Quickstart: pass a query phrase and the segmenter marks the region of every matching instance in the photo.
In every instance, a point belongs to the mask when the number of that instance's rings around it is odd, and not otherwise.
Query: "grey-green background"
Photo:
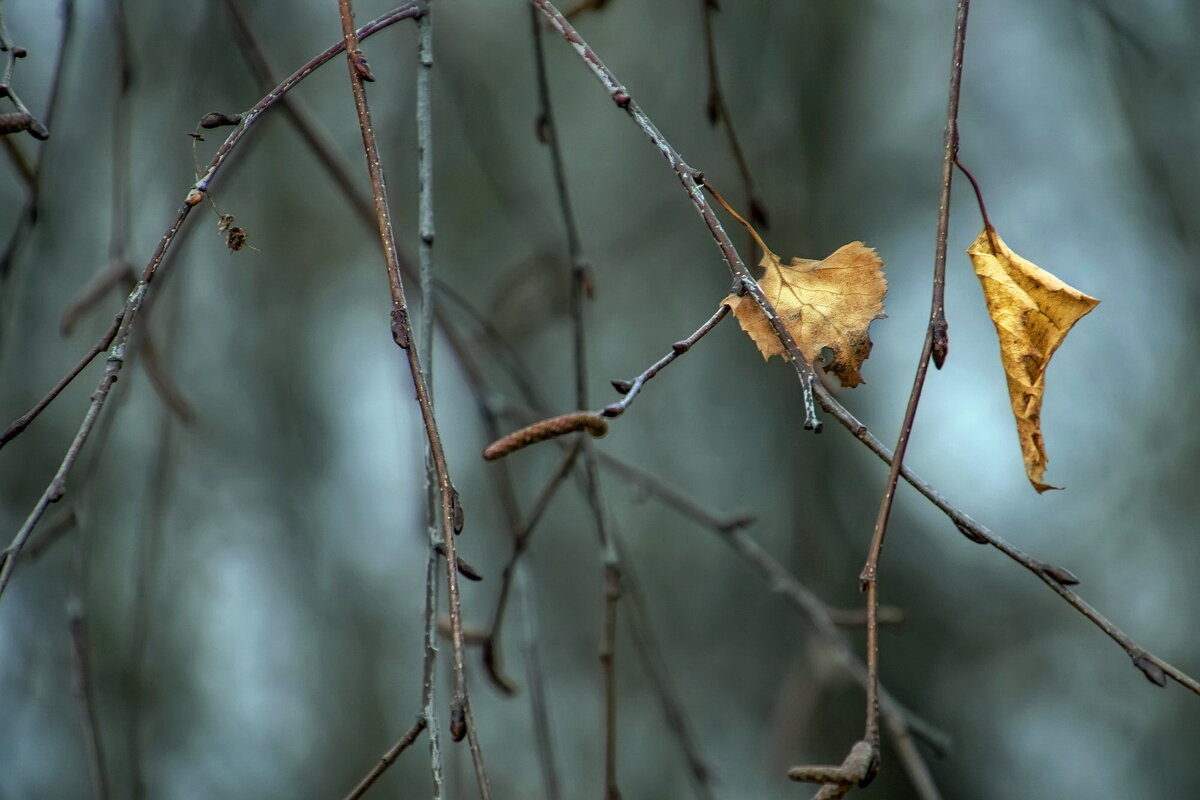
[[[78,522],[35,559],[22,561],[0,603],[0,798],[87,797],[89,790],[78,706],[72,695],[66,609],[77,597],[89,621],[91,672],[113,797],[132,796],[135,729],[148,797],[341,797],[411,722],[419,701],[424,553],[422,435],[402,357],[389,338],[387,289],[378,245],[279,113],[271,113],[212,193],[258,249],[228,253],[209,208],[192,213],[193,234],[161,275],[144,327],[197,416],[188,428],[169,419],[136,360],[118,383],[105,439],[92,441],[46,528],[71,511]],[[1057,492],[1037,497],[1024,477],[991,323],[963,251],[981,226],[967,183],[956,178],[949,257],[950,361],[927,383],[908,461],[952,500],[1025,550],[1076,572],[1082,594],[1145,647],[1193,674],[1200,672],[1197,510],[1197,214],[1200,209],[1200,6],[1190,2],[976,0],[969,25],[962,114],[962,157],[982,181],[993,221],[1013,249],[1104,302],[1079,324],[1051,365],[1043,421]],[[1114,644],[1020,567],[966,539],[907,487],[900,491],[882,571],[882,599],[907,615],[882,637],[883,680],[904,703],[954,739],[952,753],[930,766],[946,798],[1187,798],[1199,794],[1200,700],[1176,685],[1152,687]],[[874,324],[865,384],[841,397],[884,441],[894,442],[928,314],[953,2],[739,2],[724,0],[715,35],[728,103],[771,218],[765,238],[783,256],[819,257],[861,238],[887,261],[889,318]],[[785,779],[790,764],[840,759],[861,731],[862,693],[837,671],[809,624],[711,533],[607,473],[603,497],[646,596],[650,619],[721,798],[793,798],[812,792]],[[436,273],[476,305],[520,354],[553,414],[574,409],[563,232],[546,151],[535,138],[536,99],[527,9],[519,2],[438,0],[435,5]],[[830,604],[851,607],[886,470],[830,419],[820,437],[803,432],[795,375],[777,360],[767,365],[729,321],[654,382],[597,447],[635,463],[719,513],[756,512],[752,534]],[[597,290],[587,309],[589,386],[595,405],[615,397],[607,381],[632,377],[708,317],[729,286],[728,270],[665,162],[557,37],[545,38],[571,193]],[[66,338],[57,331],[62,310],[108,261],[116,60],[110,6],[82,0],[51,140],[14,139],[26,157],[43,159],[41,216],[0,285],[0,418],[6,423],[31,406],[105,328],[123,299],[113,290]],[[130,257],[141,269],[193,180],[190,132],[204,112],[246,110],[260,97],[221,3],[127,2],[133,65]],[[526,561],[565,797],[599,797],[603,765],[597,652],[602,574],[593,526],[576,487],[566,486],[535,537]],[[613,0],[578,27],[673,144],[736,203],[745,202],[723,132],[708,125],[700,1]],[[458,546],[487,579],[463,588],[467,623],[486,624],[510,544],[480,451],[486,439],[452,351],[437,348],[438,414],[468,518]],[[379,81],[370,87],[399,237],[415,253],[414,31],[404,22],[363,46]],[[687,774],[622,620],[618,648],[621,786],[627,798],[689,797]],[[95,364],[27,433],[0,451],[0,535],[7,543],[54,472],[100,375]],[[543,797],[526,694],[505,699],[490,687],[471,653],[472,701],[496,798]],[[277,67],[289,71],[340,37],[334,2],[243,2]],[[57,2],[8,0],[0,5],[10,34],[30,51],[13,83],[36,114],[43,105],[59,36]],[[365,169],[343,61],[332,62],[295,92],[366,190]],[[428,797],[427,747],[423,739],[375,789],[379,797]],[[526,508],[557,461],[548,444],[511,459]],[[465,324],[499,405],[520,401],[493,345]],[[0,168],[0,235],[12,230],[26,190],[8,158]],[[475,796],[466,750],[448,744],[448,796]],[[868,797],[913,797],[891,750]],[[137,598],[137,568],[152,536],[159,544],[147,597]],[[519,624],[508,625],[507,668],[524,686]],[[147,668],[139,674],[133,654],[138,606],[146,611]],[[388,7],[358,2],[360,23]],[[206,162],[221,136],[198,146]]]

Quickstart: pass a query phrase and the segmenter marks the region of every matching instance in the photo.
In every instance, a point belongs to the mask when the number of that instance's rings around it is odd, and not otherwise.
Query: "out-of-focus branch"
[[[50,504],[61,499],[66,490],[66,480],[90,434],[124,365],[132,327],[145,302],[154,278],[193,207],[201,202],[210,183],[219,172],[233,150],[258,119],[284,95],[315,70],[343,51],[344,43],[338,43],[314,58],[286,79],[244,115],[214,156],[205,174],[193,184],[175,218],[164,234],[114,323],[88,355],[30,412],[17,421],[0,439],[4,443],[19,434],[96,355],[108,349],[106,369],[92,397],[86,414],[57,471],[8,547],[0,555],[0,596],[8,585],[18,554]],[[409,3],[367,24],[357,35],[364,38],[402,19],[410,18],[418,12],[419,4]]]

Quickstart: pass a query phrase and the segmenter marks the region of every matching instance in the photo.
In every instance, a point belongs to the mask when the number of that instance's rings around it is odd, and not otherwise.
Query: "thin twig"
[[[513,550],[503,570],[500,590],[488,635],[483,647],[483,660],[489,675],[497,687],[510,694],[516,690],[514,684],[504,676],[499,657],[500,637],[508,601],[518,562],[539,522],[562,483],[569,476],[581,449],[581,441],[577,440],[567,451],[558,468],[543,488],[527,517],[513,532]]]
[[[1067,587],[1079,582],[1067,569],[1034,558],[975,520],[949,501],[905,464],[899,474],[922,495],[947,516],[964,536],[976,543],[991,545],[1035,575],[1124,649],[1138,669],[1153,683],[1162,686],[1168,677],[1200,696],[1200,682],[1141,647],[1097,610]],[[892,464],[892,452],[861,422],[822,387],[817,391],[817,398],[827,412],[885,463]]]
[[[84,360],[29,414],[19,420],[20,430],[14,424],[0,441],[7,441],[20,432],[95,355],[107,349],[106,369],[91,399],[87,412],[56,473],[8,547],[0,555],[0,596],[8,584],[19,552],[50,504],[61,499],[66,489],[66,480],[97,419],[124,364],[132,326],[144,304],[152,282],[193,207],[201,202],[208,187],[237,145],[258,119],[284,95],[315,70],[343,51],[343,42],[333,46],[314,58],[286,79],[246,113],[215,154],[205,174],[195,182],[174,219],[161,239],[136,285],[114,323],[116,330],[110,330]],[[409,3],[365,25],[357,35],[364,38],[398,21],[416,15],[420,7],[419,3]]]
[[[694,734],[683,712],[683,704],[674,689],[665,659],[654,636],[647,609],[632,562],[618,539],[618,546],[624,569],[622,576],[624,590],[630,601],[626,605],[633,642],[662,706],[663,715],[680,748],[688,767],[688,772],[695,794],[703,800],[714,800],[713,771],[702,757]]]
[[[535,737],[547,800],[560,800],[561,792],[554,750],[554,742],[538,648],[538,635],[536,621],[536,605],[533,601],[533,589],[523,570],[518,570],[516,590],[521,601],[522,631],[522,649],[526,666],[526,673],[529,686]]]
[[[427,3],[416,19],[418,47],[416,77],[416,97],[418,201],[418,284],[423,301],[417,323],[416,357],[423,370],[433,412],[433,324],[435,299],[432,291],[434,230],[432,164],[433,129],[431,96],[432,82],[432,14]],[[448,564],[459,568],[458,556],[450,552],[442,540],[440,480],[431,447],[428,441],[425,447],[426,511],[430,549],[427,558],[425,624],[425,650],[422,707],[429,731],[430,772],[434,787],[433,798],[440,798],[443,790],[444,770],[440,731],[437,721],[437,697],[435,673],[437,620],[440,591],[437,563],[440,556],[445,556]],[[472,755],[478,754],[478,745],[470,730]],[[477,775],[483,775],[482,763],[476,762]],[[461,734],[455,730],[452,738],[461,739]],[[396,266],[401,267],[397,255]]]
[[[407,732],[381,757],[379,762],[359,783],[351,792],[346,795],[345,800],[358,800],[398,758],[401,753],[414,743],[427,724],[426,716],[422,712],[417,718]]]
[[[454,690],[450,711],[451,735],[457,741],[468,735],[481,798],[490,798],[490,791],[472,721],[465,675],[460,597],[455,546],[455,509],[457,505],[457,492],[452,484],[434,414],[431,395],[412,336],[412,332],[388,204],[385,180],[378,152],[363,81],[372,76],[366,60],[358,46],[350,0],[338,0],[351,87],[370,176],[379,235],[385,258],[392,303],[391,317],[393,338],[404,351],[416,392],[430,453],[436,472],[441,511],[441,530],[445,556],[451,629]],[[418,3],[419,14],[428,13],[427,3]]]
[[[12,85],[12,73],[17,60],[25,56],[26,52],[23,48],[17,47],[10,38],[3,22],[3,14],[0,14],[0,52],[5,53],[3,74],[0,78],[0,85],[3,89],[2,96],[8,97],[14,105],[16,112],[29,118],[30,122],[24,128],[36,138],[43,140],[49,138],[49,131],[46,126],[33,115],[21,100]]]
[[[722,321],[729,311],[729,307],[722,304],[714,315],[688,337],[672,344],[672,350],[640,374],[631,382],[613,382],[614,388],[625,395],[621,400],[604,407],[598,413],[606,417],[613,418],[622,415],[646,383],[676,359],[690,350],[692,346]]]
[[[41,147],[36,165],[19,169],[26,178],[30,191],[13,230],[0,258],[0,282],[6,277],[12,268],[20,244],[38,217],[40,193],[40,173],[46,157],[45,147]],[[61,88],[65,73],[65,61],[74,28],[74,0],[63,0],[61,7],[62,26],[60,36],[60,43],[52,73],[50,88],[43,117],[46,128],[52,127],[61,94]],[[16,143],[9,141],[9,137],[4,137],[6,144],[15,149]]]
[[[104,761],[104,754],[90,676],[86,626],[81,601],[77,597],[69,604],[68,619],[72,659],[72,686],[81,709],[86,753],[93,797],[97,800],[105,800],[109,795],[107,773]]]
[[[13,422],[0,436],[0,448],[23,432],[29,425],[91,362],[98,354],[108,349],[117,334],[126,313],[124,309],[115,316],[109,328],[93,346],[67,374],[63,376],[55,386],[25,414]]]
[[[813,392],[816,382],[813,370],[804,357],[791,334],[745,265],[729,237],[705,197],[702,189],[703,175],[690,167],[650,120],[615,76],[603,63],[550,0],[531,0],[576,52],[602,84],[615,104],[626,112],[668,161],[678,177],[721,251],[736,282],[762,310],[779,338],[801,383],[806,429],[819,431],[821,426],[816,414]]]
[[[744,152],[736,133],[720,82],[715,43],[713,15],[720,10],[717,0],[699,0],[702,13],[708,82],[706,110],[710,122],[714,125],[723,124],[729,146],[742,182],[751,221],[766,228],[768,224],[766,209],[756,186]],[[754,240],[751,235],[749,253],[754,254]]]
[[[585,440],[583,444],[582,479],[585,485],[585,496],[594,519],[599,540],[604,578],[599,655],[601,665],[604,703],[604,779],[606,800],[620,800],[617,774],[617,747],[616,624],[617,605],[621,594],[621,567],[614,537],[607,521],[600,487],[598,466],[594,448]],[[586,408],[588,404],[586,347],[585,302],[592,294],[590,270],[582,255],[582,246],[566,183],[565,169],[550,94],[537,10],[531,5],[530,16],[534,47],[540,109],[540,129],[549,148],[557,195],[566,233],[571,272],[570,315],[572,322],[574,351],[573,358],[577,408]],[[593,433],[606,427],[592,423]]]
[[[924,342],[876,520],[866,562],[860,576],[860,583],[867,596],[867,658],[869,675],[864,738],[874,749],[874,759],[867,777],[868,781],[878,767],[879,749],[879,723],[877,690],[879,670],[878,627],[878,565],[900,473],[911,434],[931,357],[941,366],[948,351],[947,327],[944,306],[945,273],[952,179],[958,140],[957,121],[969,0],[958,0],[952,58],[934,264],[932,308]]]

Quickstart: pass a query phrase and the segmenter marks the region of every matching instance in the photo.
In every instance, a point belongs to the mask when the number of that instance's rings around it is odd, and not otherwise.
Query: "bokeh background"
[[[387,287],[377,240],[278,110],[263,120],[211,194],[257,248],[229,253],[212,210],[198,207],[139,330],[193,414],[187,425],[169,411],[137,357],[125,371],[96,434],[0,602],[0,798],[86,797],[91,791],[67,625],[72,613],[86,620],[90,679],[112,797],[341,797],[410,724],[419,702],[425,537],[422,433],[403,360],[389,337]],[[961,119],[962,157],[982,182],[993,221],[1012,248],[1104,303],[1075,329],[1051,365],[1043,421],[1056,491],[1037,497],[1024,477],[992,328],[964,251],[981,225],[968,184],[955,176],[948,282],[951,358],[927,383],[907,462],[965,510],[1022,548],[1079,575],[1081,594],[1147,648],[1193,674],[1200,672],[1198,503],[1197,242],[1200,237],[1200,5],[1184,0],[975,3],[969,24]],[[1198,797],[1199,699],[1177,685],[1151,686],[1112,642],[1015,563],[970,542],[908,487],[901,488],[883,561],[881,597],[906,615],[882,637],[882,679],[902,702],[954,741],[944,758],[923,751],[946,798]],[[874,323],[865,384],[841,397],[885,442],[894,443],[928,317],[953,2],[828,2],[724,3],[714,25],[725,98],[770,219],[764,237],[779,254],[821,257],[847,241],[863,239],[888,262],[888,319]],[[112,4],[79,0],[51,139],[15,136],[5,143],[41,166],[39,215],[0,277],[0,418],[6,423],[29,408],[108,326],[125,290],[110,289],[62,335],[62,313],[121,252],[141,269],[194,178],[191,132],[205,112],[246,110],[261,97],[226,4],[126,0],[131,88],[123,104]],[[547,413],[574,410],[565,238],[546,149],[536,138],[537,103],[528,12],[521,2],[435,2],[436,274],[489,322],[490,334],[448,300],[445,313],[484,369],[491,406],[520,412],[526,403],[501,344],[517,353]],[[788,765],[840,759],[861,731],[862,697],[806,620],[714,533],[611,472],[602,473],[603,498],[718,798],[809,796],[785,778]],[[597,448],[643,469],[720,516],[753,512],[750,534],[830,605],[851,608],[886,469],[831,420],[820,437],[802,431],[799,389],[789,367],[763,361],[730,321],[654,381]],[[557,37],[544,36],[568,179],[596,292],[586,311],[589,388],[595,405],[615,399],[609,380],[633,377],[711,314],[730,283],[724,263],[665,162]],[[508,699],[487,683],[474,650],[469,665],[476,718],[496,798],[546,797],[534,742],[523,654],[535,642],[545,676],[563,797],[600,795],[603,745],[598,645],[602,572],[593,523],[577,485],[568,483],[551,506],[525,558],[525,593],[506,629],[506,667],[524,691]],[[709,125],[701,2],[616,0],[577,20],[579,29],[674,145],[736,204],[746,199],[723,129]],[[510,543],[490,475],[477,399],[442,337],[434,369],[439,419],[468,519],[459,550],[486,578],[463,588],[467,623],[487,624]],[[370,88],[398,232],[408,254],[416,249],[415,35],[403,22],[363,46],[378,79]],[[689,797],[686,766],[631,639],[625,600],[618,639],[621,786],[627,798]],[[55,471],[103,368],[96,363],[0,456],[0,519],[8,542]],[[333,2],[239,2],[279,71],[288,73],[341,36]],[[62,31],[58,2],[6,0],[0,7],[12,39],[29,50],[12,83],[36,114],[44,107]],[[293,94],[365,192],[368,185],[343,62],[326,66]],[[424,739],[376,786],[376,796],[428,797],[428,753]],[[559,460],[546,444],[510,459],[526,509]],[[0,167],[0,237],[12,235],[29,191],[10,156]],[[128,130],[128,232],[114,235],[114,172]],[[868,797],[915,797],[891,750]],[[448,796],[475,796],[469,758],[448,740]],[[360,23],[389,8],[362,0]],[[205,164],[221,137],[196,145]]]

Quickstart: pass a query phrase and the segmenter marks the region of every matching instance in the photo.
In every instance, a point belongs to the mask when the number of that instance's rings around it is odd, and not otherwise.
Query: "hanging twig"
[[[7,137],[1,137],[29,188],[28,195],[0,259],[0,281],[4,280],[11,270],[21,243],[30,230],[38,215],[40,195],[40,175],[42,166],[45,162],[45,145],[40,148],[36,165],[31,166],[21,157],[17,145]],[[61,88],[65,72],[64,66],[74,27],[74,0],[63,0],[60,13],[62,20],[60,40],[43,117],[46,130],[52,127],[61,94]]]
[[[112,386],[124,365],[130,332],[158,271],[192,208],[201,202],[210,183],[217,175],[233,150],[258,119],[284,95],[315,70],[342,52],[345,44],[339,43],[324,51],[286,79],[244,115],[214,156],[205,174],[193,184],[177,214],[158,244],[138,282],[115,319],[113,327],[71,373],[32,411],[12,425],[0,440],[5,441],[20,433],[94,357],[105,350],[109,351],[105,371],[92,397],[86,414],[56,473],[8,547],[0,555],[0,596],[7,586],[18,554],[49,505],[61,499],[66,489],[66,481],[104,406]],[[418,12],[418,3],[409,3],[365,25],[358,34],[364,38],[400,20],[410,18]]]
[[[586,498],[594,519],[599,540],[604,578],[599,656],[601,664],[604,697],[605,793],[608,800],[620,800],[617,777],[617,695],[615,662],[616,640],[616,611],[621,592],[621,570],[618,552],[607,520],[601,493],[597,462],[594,450],[585,439],[582,446],[582,472]],[[592,293],[592,282],[589,267],[583,259],[580,239],[566,184],[565,171],[550,96],[537,11],[531,5],[530,16],[534,46],[540,108],[539,128],[549,149],[558,199],[566,233],[571,273],[570,314],[572,322],[574,353],[573,357],[577,407],[584,408],[588,405],[586,348],[586,332],[583,309],[585,301]],[[599,417],[581,415],[569,423],[601,436],[607,427]]]
[[[934,266],[932,309],[924,342],[873,532],[866,563],[860,576],[860,583],[867,596],[867,655],[869,678],[867,693],[864,739],[873,749],[873,761],[865,779],[869,781],[879,763],[879,722],[877,689],[879,677],[878,624],[878,565],[899,477],[931,358],[940,369],[948,350],[947,328],[944,307],[945,271],[953,167],[958,141],[957,121],[969,0],[959,0],[956,17],[945,137]]]
[[[714,15],[720,8],[717,0],[699,0],[703,24],[708,83],[706,110],[710,123],[724,126],[729,147],[742,182],[751,221],[765,229],[768,225],[767,211],[757,188],[746,157],[737,134],[721,87],[714,33]],[[748,252],[754,254],[754,238],[750,236]]]
[[[372,188],[378,231],[385,258],[392,303],[391,320],[393,338],[405,354],[419,405],[430,454],[436,473],[441,515],[442,544],[445,549],[445,557],[451,631],[454,690],[450,708],[450,727],[452,738],[457,741],[468,735],[481,798],[489,798],[490,792],[474,728],[465,676],[461,610],[455,543],[458,496],[450,478],[433,410],[432,399],[418,353],[421,343],[413,344],[409,315],[391,222],[385,183],[363,82],[374,79],[369,66],[358,45],[350,0],[338,0],[349,75]],[[428,13],[427,3],[418,3],[418,14]],[[427,671],[426,680],[431,681],[433,676]]]
[[[794,339],[743,262],[731,240],[705,198],[702,190],[703,174],[689,166],[659,131],[613,74],[603,63],[550,0],[531,0],[576,52],[606,89],[614,103],[626,112],[665,157],[677,175],[720,249],[740,290],[745,291],[762,310],[779,338],[801,383],[806,429],[819,431],[821,426],[817,418],[813,396],[815,374],[796,344]]]

